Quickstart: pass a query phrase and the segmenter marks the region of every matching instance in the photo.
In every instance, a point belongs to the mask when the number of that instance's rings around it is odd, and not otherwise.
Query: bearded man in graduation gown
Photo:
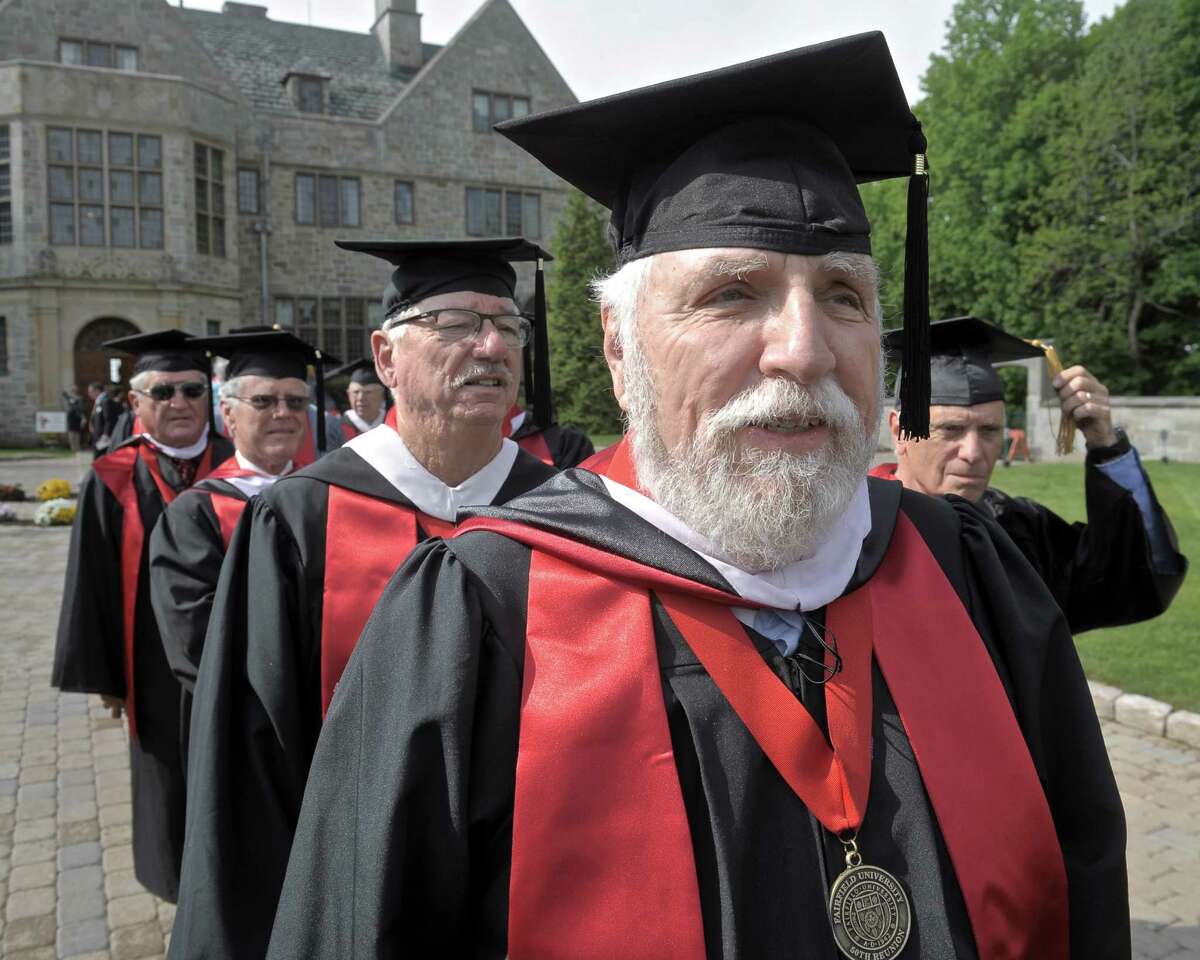
[[[1075,422],[1086,440],[1084,480],[1087,523],[1070,523],[1032,499],[1010,496],[989,485],[1003,444],[1005,419],[1004,388],[992,364],[1045,356],[1044,348],[1013,336],[977,318],[963,317],[932,323],[930,437],[917,441],[901,436],[899,409],[888,415],[897,461],[878,465],[871,474],[897,480],[910,489],[933,495],[953,494],[965,498],[1002,527],[1045,582],[1065,614],[1073,633],[1142,621],[1164,613],[1182,584],[1188,568],[1169,520],[1127,435],[1113,424],[1107,388],[1080,364],[1061,371],[1052,380],[1063,416]],[[901,330],[884,335],[885,348],[897,355],[903,346]]]
[[[150,538],[150,595],[168,661],[184,692],[184,742],[185,766],[188,719],[207,626],[220,570],[232,533],[249,499],[292,471],[294,460],[305,438],[309,400],[306,372],[309,363],[319,362],[319,356],[311,346],[286,331],[269,331],[197,340],[197,346],[229,359],[221,390],[221,414],[236,454],[180,496],[166,509]]]
[[[232,445],[211,431],[208,410],[208,359],[181,330],[111,340],[106,346],[136,354],[129,401],[145,430],[98,459],[82,482],[73,529],[51,683],[62,690],[100,694],[116,715],[125,712],[129,725],[134,870],[139,882],[155,895],[173,902],[177,897],[184,830],[184,772],[180,750],[181,691],[171,672],[151,607],[148,580],[148,549],[151,532],[165,509],[177,496],[233,454]]]
[[[889,958],[1129,958],[1123,815],[1086,683],[1060,611],[1010,541],[967,503],[926,497],[866,476],[882,407],[877,280],[855,178],[911,173],[924,146],[881,34],[867,34],[502,125],[501,131],[610,209],[620,270],[600,285],[605,352],[630,432],[603,476],[567,470],[529,495],[463,520],[454,538],[421,546],[385,590],[345,673],[316,752],[268,957],[326,958],[420,956],[721,958]],[[914,357],[922,356],[924,184],[913,177],[906,294]],[[919,389],[906,395],[906,429],[922,430]]]
[[[343,247],[387,259],[396,266],[384,296],[384,329],[371,335],[377,373],[395,396],[395,420],[359,435],[303,471],[282,479],[251,502],[233,536],[217,587],[196,688],[189,749],[189,823],[181,899],[171,943],[171,957],[261,957],[265,950],[312,754],[333,689],[381,589],[419,540],[449,531],[461,507],[503,502],[547,480],[555,471],[502,437],[502,419],[517,395],[521,350],[530,337],[532,323],[515,309],[515,263],[542,260],[547,255],[532,243],[517,238],[474,241],[341,243]]]

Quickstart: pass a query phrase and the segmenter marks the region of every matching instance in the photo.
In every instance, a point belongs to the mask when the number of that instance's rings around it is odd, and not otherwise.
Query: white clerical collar
[[[527,416],[527,411],[523,410],[511,418],[509,426],[511,434],[515,434],[523,424]]]
[[[240,451],[235,451],[235,456],[238,466],[245,470],[250,470],[254,472],[253,476],[224,478],[228,482],[248,497],[254,496],[270,486],[279,479],[292,471],[294,462],[290,461],[279,474],[271,474],[242,455]]]
[[[856,567],[863,541],[872,526],[866,480],[862,481],[845,513],[811,556],[777,570],[749,573],[718,557],[712,544],[650,498],[607,477],[602,480],[613,498],[654,526],[699,554],[722,575],[740,596],[779,610],[813,610],[827,605],[842,594]]]
[[[142,434],[153,446],[170,457],[180,460],[190,460],[202,454],[207,446],[209,439],[209,428],[206,424],[200,437],[196,442],[189,446],[180,448],[172,447],[161,442],[148,433]]]
[[[503,440],[499,453],[480,470],[455,487],[448,486],[424,467],[411,453],[395,429],[384,424],[361,434],[343,445],[356,453],[421,511],[436,518],[453,522],[462,507],[488,505],[493,501],[507,479],[520,448],[510,440]]]
[[[383,422],[385,415],[384,411],[381,406],[380,411],[374,421],[369,422],[356,413],[353,409],[348,409],[345,414],[346,418],[351,422],[360,433],[364,433],[379,425]]]

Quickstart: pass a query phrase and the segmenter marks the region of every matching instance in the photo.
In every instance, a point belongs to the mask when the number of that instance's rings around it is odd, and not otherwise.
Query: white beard
[[[705,415],[691,439],[668,451],[657,428],[657,401],[652,374],[639,345],[626,342],[624,369],[627,409],[633,456],[640,484],[658,504],[710,541],[723,559],[750,573],[778,569],[812,555],[849,506],[870,465],[875,449],[883,397],[882,364],[873,421],[871,425],[830,375],[809,388],[785,378],[770,378],[732,398],[722,407]],[[820,420],[829,428],[829,440],[821,449],[800,455],[754,449],[738,452],[735,431],[748,426],[797,419]]]

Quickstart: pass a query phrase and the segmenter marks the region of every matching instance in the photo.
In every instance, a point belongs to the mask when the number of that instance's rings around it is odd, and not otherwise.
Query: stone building
[[[444,47],[423,42],[416,0],[376,0],[376,21],[360,33],[271,21],[264,7],[227,1],[219,14],[192,10],[157,0],[0,0],[0,445],[35,443],[35,411],[62,409],[60,393],[69,384],[109,379],[111,357],[99,344],[111,337],[169,327],[210,335],[243,324],[278,322],[344,360],[365,354],[388,265],[334,248],[334,238],[436,238],[519,234],[548,240],[565,200],[565,184],[490,129],[499,120],[574,103],[574,95],[507,0],[488,0]]]

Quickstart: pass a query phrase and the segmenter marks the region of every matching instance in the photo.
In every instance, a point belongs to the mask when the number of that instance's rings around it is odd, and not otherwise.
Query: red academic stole
[[[327,505],[325,564],[320,654],[322,717],[326,714],[336,687],[370,614],[391,577],[418,542],[418,525],[431,536],[444,536],[453,531],[455,525],[393,502],[383,500],[330,484]]]
[[[546,441],[543,433],[539,431],[514,441],[524,450],[539,459],[547,465],[554,466],[553,455]],[[519,405],[515,405],[508,411],[502,427],[502,434],[504,438],[511,438],[513,431],[512,421],[523,412]]]
[[[484,518],[468,521],[459,530],[491,529],[532,546],[527,639],[514,812],[509,924],[510,957],[705,957],[705,948],[692,845],[665,714],[649,602],[653,590],[722,693],[785,781],[829,830],[857,827],[866,811],[871,769],[871,663],[873,651],[900,713],[957,875],[981,960],[1065,960],[1068,955],[1068,907],[1065,868],[1048,804],[1005,692],[973,623],[912,522],[901,514],[885,559],[871,581],[827,607],[828,628],[839,638],[845,668],[826,686],[831,751],[810,715],[761,658],[729,608],[748,601],[536,528]],[[629,476],[628,452],[623,446],[612,458],[610,475]],[[964,749],[963,730],[971,730],[970,749]]]
[[[892,480],[896,480],[897,463],[893,462],[889,462],[879,464],[869,471],[868,476],[883,479]]]
[[[121,537],[121,573],[123,606],[125,701],[131,739],[137,739],[135,694],[134,647],[136,610],[145,531],[139,507],[134,477],[137,459],[141,460],[154,480],[165,507],[175,499],[177,492],[166,483],[161,474],[153,445],[147,439],[136,443],[129,443],[94,461],[93,470],[122,507],[123,515]],[[193,482],[205,478],[212,464],[212,447],[211,442],[205,450]]]
[[[213,510],[217,517],[223,544],[227,552],[234,530],[249,499],[236,497],[212,490],[204,490],[210,499]],[[205,478],[212,480],[224,480],[256,476],[255,471],[240,467],[235,456],[227,459]]]

